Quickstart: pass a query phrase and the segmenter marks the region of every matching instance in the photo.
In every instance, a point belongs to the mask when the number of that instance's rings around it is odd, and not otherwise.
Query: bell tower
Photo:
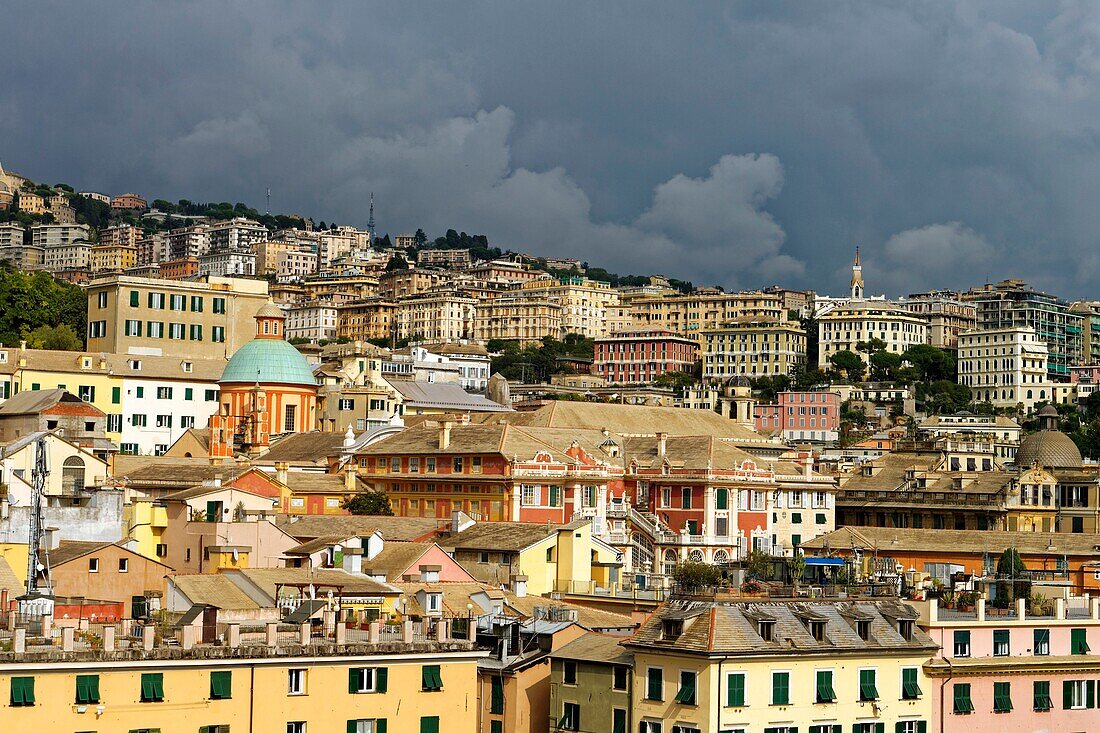
[[[855,251],[855,257],[852,269],[852,273],[850,285],[851,291],[851,299],[854,301],[863,300],[864,296],[864,283],[862,275],[861,259],[858,245]]]

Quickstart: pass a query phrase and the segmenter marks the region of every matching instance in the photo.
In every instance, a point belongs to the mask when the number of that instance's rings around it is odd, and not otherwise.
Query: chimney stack
[[[287,462],[275,462],[276,480],[285,485],[287,485],[288,477],[288,470],[289,466]]]
[[[667,449],[667,443],[668,433],[664,432],[656,432],[658,457],[662,458],[665,457]]]
[[[355,460],[349,460],[346,466],[344,475],[345,479],[345,490],[349,492],[358,491],[357,472],[357,465]]]
[[[444,421],[440,423],[439,432],[439,450],[445,450],[449,447],[453,423],[449,421]]]

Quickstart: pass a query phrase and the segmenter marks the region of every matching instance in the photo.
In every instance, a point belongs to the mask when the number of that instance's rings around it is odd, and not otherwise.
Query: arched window
[[[1028,389],[1026,395],[1029,400],[1033,398],[1033,391],[1030,389]]]
[[[675,550],[670,549],[666,549],[663,556],[662,571],[666,575],[671,575],[675,569],[677,562],[677,555]]]
[[[74,494],[83,490],[85,485],[85,465],[83,459],[78,456],[71,456],[64,460],[62,472],[62,489],[64,494]]]
[[[697,549],[692,549],[689,554],[689,559],[693,562],[704,562],[704,556],[701,550]]]
[[[713,564],[723,564],[728,562],[729,558],[728,553],[724,550],[719,549],[714,552],[713,559]]]

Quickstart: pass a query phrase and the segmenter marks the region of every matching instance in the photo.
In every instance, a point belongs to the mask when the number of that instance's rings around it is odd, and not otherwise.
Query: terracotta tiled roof
[[[431,518],[417,518],[377,516],[332,515],[326,516],[277,517],[277,525],[289,535],[300,540],[314,539],[322,536],[339,535],[345,537],[369,535],[376,531],[380,532],[385,541],[417,541],[432,535],[439,529],[449,526],[449,521]]]
[[[906,529],[878,527],[844,527],[804,542],[800,546],[806,550],[825,550],[875,549],[888,555],[892,548],[908,552],[932,552],[964,554],[992,553],[999,556],[1004,550],[1014,546],[1023,555],[1060,555],[1065,554],[1100,557],[1100,536],[1084,534],[962,530]]]
[[[621,646],[624,637],[595,633],[589,633],[565,645],[550,655],[554,658],[600,663],[628,665],[633,665],[633,653]]]
[[[300,463],[324,463],[329,456],[339,456],[343,443],[344,437],[343,433],[314,431],[312,432],[291,434],[279,440],[264,454],[253,462],[257,465],[272,465],[277,462]]]
[[[257,610],[261,607],[226,576],[219,574],[186,574],[172,576],[171,581],[182,594],[193,604],[208,604],[224,610]]]

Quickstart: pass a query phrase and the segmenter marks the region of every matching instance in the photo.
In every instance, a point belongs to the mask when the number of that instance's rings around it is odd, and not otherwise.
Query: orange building
[[[316,430],[317,383],[306,357],[284,339],[285,315],[274,303],[269,303],[256,312],[257,332],[255,338],[247,343],[230,358],[219,381],[221,406],[218,413],[211,418],[211,457],[231,456],[236,452],[258,453],[269,444],[272,435]]]

